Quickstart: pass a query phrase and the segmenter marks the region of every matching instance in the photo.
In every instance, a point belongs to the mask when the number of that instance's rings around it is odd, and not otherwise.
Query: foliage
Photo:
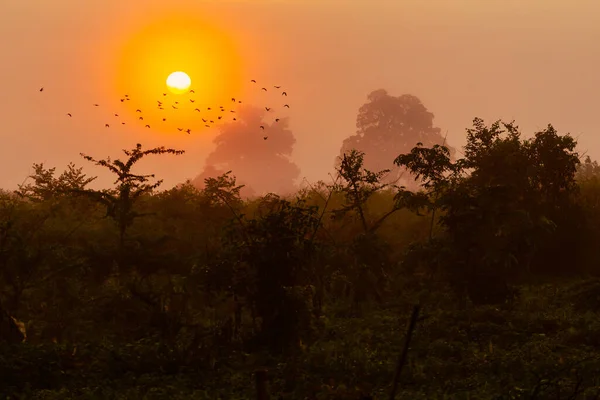
[[[370,170],[362,151],[345,152],[331,183],[319,182],[285,198],[270,194],[246,201],[233,171],[207,176],[201,189],[190,181],[164,191],[146,175],[132,173],[133,165],[146,154],[181,154],[173,149],[129,150],[125,161],[87,159],[116,173],[115,189],[91,190],[82,169],[69,165],[66,172],[54,179],[55,168],[34,167],[33,182],[20,188],[19,193],[0,192],[0,303],[3,321],[12,316],[26,327],[26,341],[10,337],[1,325],[0,342],[0,397],[37,399],[148,398],[255,399],[252,374],[257,368],[268,368],[272,395],[285,399],[388,399],[407,319],[414,304],[419,302],[425,314],[416,327],[397,399],[546,399],[589,398],[596,394],[600,327],[596,320],[598,279],[576,277],[580,270],[596,275],[600,192],[591,159],[579,166],[573,138],[559,135],[551,126],[525,141],[514,124],[497,122],[489,126],[476,118],[461,160],[455,160],[447,147],[423,141],[395,161],[419,180],[421,190],[414,192],[387,182],[384,170]],[[112,274],[115,264],[122,267],[119,274]]]

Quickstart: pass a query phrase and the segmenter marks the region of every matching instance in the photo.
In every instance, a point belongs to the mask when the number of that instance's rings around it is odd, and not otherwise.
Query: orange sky
[[[140,163],[140,173],[152,172],[165,179],[164,189],[200,173],[216,132],[208,130],[190,135],[149,130],[135,123],[134,109],[122,113],[132,120],[127,129],[105,129],[104,124],[120,106],[117,91],[131,83],[132,93],[149,96],[148,91],[161,90],[162,80],[144,83],[144,72],[131,72],[131,79],[114,72],[122,50],[144,27],[166,16],[181,18],[183,26],[191,20],[210,21],[212,32],[217,32],[219,46],[229,46],[228,54],[216,55],[210,44],[202,48],[211,53],[193,56],[207,63],[203,68],[210,72],[231,55],[230,70],[219,72],[235,78],[191,77],[196,83],[233,92],[262,106],[248,82],[252,77],[268,85],[281,84],[289,92],[291,127],[297,140],[293,158],[308,180],[326,179],[343,139],[354,133],[356,113],[370,91],[384,87],[392,96],[408,93],[418,96],[436,117],[435,123],[446,132],[451,145],[464,145],[465,130],[474,117],[515,119],[527,135],[551,122],[560,131],[580,135],[580,147],[594,158],[600,158],[600,141],[596,132],[600,58],[600,2],[589,0],[293,0],[200,1],[106,0],[99,2],[72,0],[3,0],[0,9],[0,80],[2,84],[0,107],[0,187],[12,189],[24,180],[33,162],[43,162],[62,171],[70,160],[82,165],[104,185],[111,183],[110,176],[85,162],[79,155],[80,151],[98,158],[120,156],[122,148],[133,148],[138,141],[148,147],[162,145],[187,150],[187,155],[150,158]],[[171,68],[145,60],[145,67]],[[186,51],[186,43],[179,43],[173,52]],[[66,119],[65,113],[77,111],[77,118]]]

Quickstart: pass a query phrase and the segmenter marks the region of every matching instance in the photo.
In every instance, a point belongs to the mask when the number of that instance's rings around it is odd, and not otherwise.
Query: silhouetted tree
[[[248,185],[260,195],[272,192],[287,194],[296,190],[294,181],[299,176],[300,170],[290,159],[295,141],[293,134],[288,127],[288,120],[284,118],[277,122],[266,120],[266,111],[252,107],[246,107],[239,110],[236,121],[227,123],[220,127],[220,133],[214,140],[216,147],[206,160],[206,165],[214,169],[218,176],[224,171],[232,170],[240,182]],[[203,178],[209,177],[206,173],[202,173]],[[263,137],[269,138],[264,141]]]
[[[73,193],[88,196],[107,207],[107,216],[115,221],[119,230],[119,245],[122,252],[127,228],[132,224],[135,218],[143,216],[133,210],[134,203],[143,195],[150,193],[162,184],[162,179],[152,184],[147,183],[150,178],[154,178],[155,174],[143,175],[132,174],[131,169],[144,156],[156,154],[170,154],[179,155],[183,154],[184,150],[167,149],[163,146],[148,150],[142,150],[142,144],[137,144],[135,149],[122,151],[129,157],[125,162],[118,159],[112,161],[108,158],[104,160],[97,160],[90,156],[81,153],[83,158],[108,169],[118,177],[115,181],[116,188],[101,190],[89,190],[73,189]]]
[[[407,94],[395,97],[388,94],[387,90],[381,89],[371,92],[368,96],[368,101],[359,110],[356,122],[357,133],[344,140],[340,150],[340,156],[354,149],[365,153],[364,160],[365,167],[371,170],[381,170],[391,168],[390,173],[383,181],[388,183],[399,182],[408,187],[415,188],[413,181],[405,172],[404,168],[393,166],[393,161],[398,154],[409,152],[418,142],[423,143],[427,148],[436,144],[443,144],[444,138],[440,133],[440,129],[433,126],[434,115],[430,112],[426,108],[416,96]],[[447,146],[452,155],[454,151],[451,147]]]
[[[33,179],[33,183],[19,185],[19,190],[15,191],[19,196],[27,198],[33,201],[45,201],[54,197],[63,196],[69,193],[70,190],[84,190],[88,184],[94,181],[98,177],[92,177],[88,178],[82,171],[82,167],[76,168],[73,163],[69,163],[66,170],[57,178],[54,177],[56,168],[52,168],[48,169],[44,167],[43,163],[39,164],[33,163],[34,173],[28,177]]]
[[[206,165],[202,173],[195,177],[191,182],[195,187],[202,190],[206,189],[206,185],[207,179],[218,179],[227,173],[226,171],[216,168],[212,165]],[[256,192],[250,187],[244,184],[241,184],[239,193],[242,198],[251,198],[256,196]]]
[[[521,141],[519,129],[512,123],[496,122],[489,127],[480,119],[475,119],[473,128],[467,130],[467,141],[463,158],[454,163],[450,161],[449,150],[442,145],[427,149],[419,145],[408,154],[398,156],[394,162],[409,169],[417,177],[423,177],[430,202],[441,209],[440,224],[446,229],[443,237],[428,244],[432,261],[439,252],[445,254],[444,264],[455,288],[460,291],[465,287],[474,302],[480,303],[504,301],[509,293],[507,283],[515,280],[521,273],[530,271],[534,265],[547,269],[547,253],[559,256],[548,244],[560,249],[554,239],[561,236],[556,233],[570,231],[561,213],[566,213],[571,218],[578,220],[577,212],[571,206],[576,187],[574,179],[578,157],[574,152],[575,142],[570,136],[559,136],[550,124],[546,130],[537,133],[533,139]],[[440,250],[439,240],[443,241],[444,251]]]

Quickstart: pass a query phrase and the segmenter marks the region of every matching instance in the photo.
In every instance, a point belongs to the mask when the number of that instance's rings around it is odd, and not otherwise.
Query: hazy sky
[[[213,145],[214,129],[188,135],[149,130],[132,120],[127,129],[105,129],[104,122],[119,105],[114,79],[117,50],[147,25],[166,15],[203,18],[228,34],[239,51],[238,80],[245,95],[252,96],[249,79],[284,86],[289,94],[291,126],[297,140],[293,158],[309,181],[326,178],[343,139],[355,132],[356,113],[370,91],[384,87],[392,96],[408,93],[418,96],[435,116],[435,124],[448,133],[448,141],[455,146],[464,145],[465,129],[477,115],[489,122],[495,119],[515,119],[527,135],[551,123],[560,131],[580,135],[580,148],[594,158],[600,158],[600,142],[597,131],[600,54],[600,2],[593,0],[304,0],[191,1],[105,0],[96,2],[75,0],[0,0],[0,82],[0,187],[12,189],[24,180],[33,162],[43,162],[62,171],[71,160],[106,184],[110,176],[80,158],[80,151],[98,158],[121,156],[120,149],[134,147],[138,141],[147,146],[163,145],[187,150],[186,155],[157,157],[141,163],[139,172],[153,172],[165,179],[164,189],[200,173]],[[76,112],[78,118],[65,118],[66,112]],[[162,84],[161,80],[147,83],[150,88]],[[140,79],[131,78],[131,83],[140,86]],[[103,109],[90,107],[94,103],[102,103]]]

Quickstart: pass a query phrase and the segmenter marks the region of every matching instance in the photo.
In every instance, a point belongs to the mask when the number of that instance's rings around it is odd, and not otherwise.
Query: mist
[[[598,156],[594,128],[595,95],[600,87],[597,71],[600,54],[592,39],[598,36],[600,29],[593,21],[600,7],[592,1],[506,1],[501,3],[474,1],[373,1],[226,1],[181,1],[165,4],[159,1],[107,1],[100,4],[77,3],[67,0],[53,2],[8,0],[0,17],[0,34],[5,38],[0,45],[0,51],[6,61],[0,66],[3,85],[0,112],[3,124],[0,134],[0,188],[13,189],[25,179],[35,161],[62,169],[71,161],[83,165],[79,152],[101,157],[120,155],[120,150],[141,142],[148,146],[163,145],[186,149],[186,155],[166,164],[158,160],[142,165],[165,179],[165,189],[200,175],[215,145],[216,130],[187,136],[148,132],[134,125],[125,135],[109,133],[89,109],[76,121],[65,121],[65,112],[79,103],[107,102],[111,93],[106,92],[110,42],[165,12],[196,13],[231,33],[245,62],[244,82],[254,79],[269,85],[283,85],[290,94],[289,126],[295,141],[290,159],[301,169],[297,181],[327,179],[344,139],[356,133],[356,115],[372,90],[385,89],[393,96],[416,95],[435,117],[434,124],[447,134],[447,142],[458,148],[465,143],[465,130],[474,118],[515,120],[526,133],[542,128],[548,123],[579,138],[579,147],[593,158]],[[98,185],[108,184],[110,177],[91,165],[85,170],[99,175]],[[43,100],[36,91],[43,85],[53,101]],[[260,100],[250,97],[251,104],[262,108]]]

